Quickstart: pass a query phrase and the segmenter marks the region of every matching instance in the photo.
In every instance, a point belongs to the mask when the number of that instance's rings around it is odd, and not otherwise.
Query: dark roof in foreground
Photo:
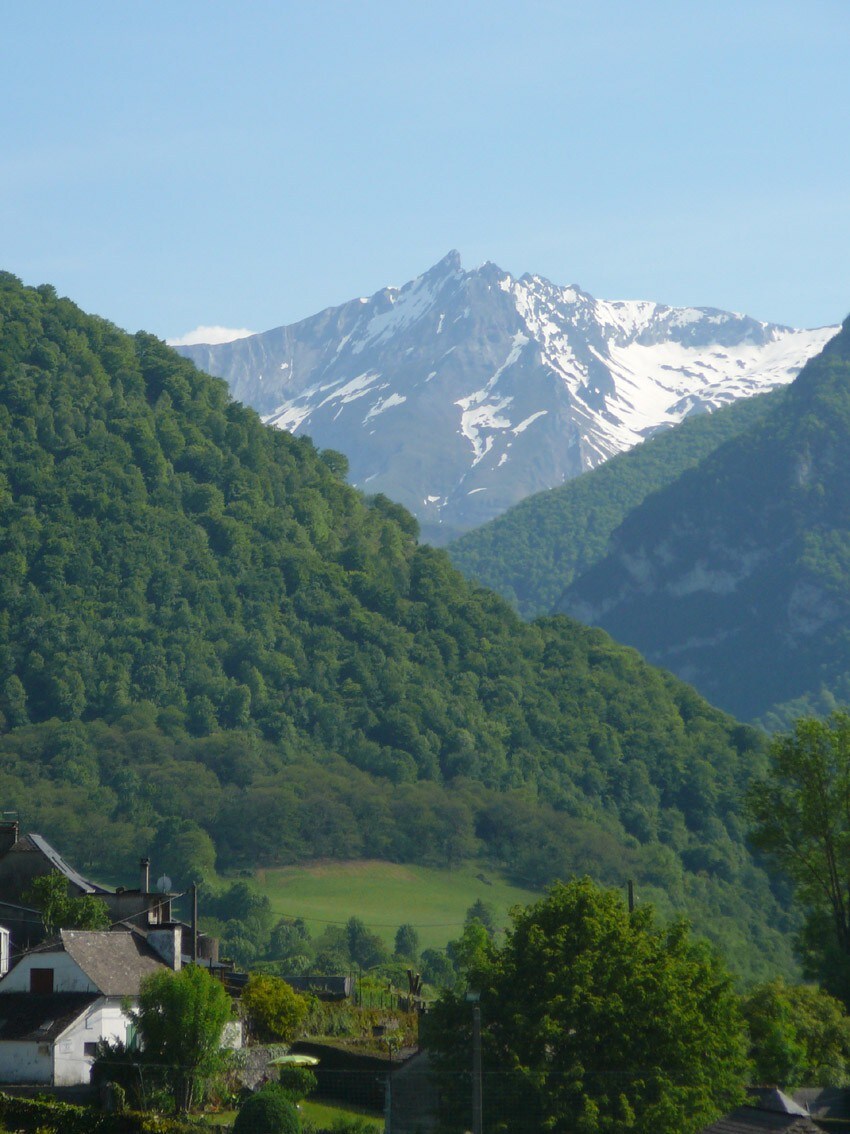
[[[40,995],[27,992],[6,993],[0,999],[0,1041],[17,1041],[50,1042],[56,1038],[88,1007],[100,997],[95,993],[65,993]]]
[[[822,1129],[810,1117],[806,1110],[792,1098],[775,1087],[749,1089],[750,1103],[741,1107],[701,1130],[698,1134],[746,1134],[757,1131],[788,1131],[792,1134],[815,1134]]]
[[[810,1117],[762,1109],[754,1106],[743,1106],[703,1129],[698,1134],[750,1134],[761,1131],[781,1131],[793,1134],[823,1134],[822,1129]]]

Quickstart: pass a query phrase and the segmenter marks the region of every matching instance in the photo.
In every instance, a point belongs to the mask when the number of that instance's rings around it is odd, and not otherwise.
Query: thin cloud
[[[203,344],[216,345],[255,335],[255,331],[243,328],[229,328],[221,326],[206,326],[202,325],[179,337],[166,339],[169,346],[183,346]]]

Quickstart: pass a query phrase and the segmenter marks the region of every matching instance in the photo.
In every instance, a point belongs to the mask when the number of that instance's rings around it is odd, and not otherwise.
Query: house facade
[[[76,1086],[88,1083],[98,1041],[102,1039],[126,1041],[130,1021],[124,1012],[119,999],[99,997],[91,994],[59,994],[49,997],[20,993],[10,993],[0,998],[0,1082],[7,1084],[40,1084],[48,1086]]]
[[[131,1019],[125,1007],[139,996],[141,982],[147,976],[167,969],[176,970],[181,967],[181,925],[172,925],[144,937],[131,931],[61,931],[58,940],[31,951],[0,981],[0,1082],[67,1086],[87,1084],[97,1044],[101,1040],[127,1042]]]

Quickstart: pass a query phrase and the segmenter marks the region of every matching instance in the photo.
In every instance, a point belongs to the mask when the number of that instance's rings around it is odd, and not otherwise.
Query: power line
[[[385,928],[390,929],[399,928],[400,924],[409,925],[415,929],[442,928],[456,928],[466,926],[466,921],[445,923],[413,923],[409,922],[397,923],[386,923],[364,922],[367,928]],[[310,921],[325,925],[336,925],[345,926],[351,918],[340,920],[323,919],[309,914],[302,914],[294,915],[280,912],[281,919]]]

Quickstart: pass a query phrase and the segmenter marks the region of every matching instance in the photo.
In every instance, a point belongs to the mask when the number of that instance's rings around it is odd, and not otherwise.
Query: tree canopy
[[[850,1021],[842,1003],[814,985],[788,985],[781,978],[751,988],[743,998],[743,1010],[750,1036],[753,1080],[757,1084],[779,1086],[787,1091],[802,1086],[844,1087],[850,1083]]]
[[[98,930],[108,928],[110,923],[108,907],[104,901],[90,894],[85,894],[74,897],[68,894],[68,880],[62,872],[55,870],[48,874],[35,878],[24,895],[24,900],[30,903],[41,912],[45,933],[50,936],[60,929],[75,929]]]
[[[542,901],[515,913],[502,948],[484,938],[470,954],[466,974],[469,987],[479,992],[484,1054],[484,1129],[536,1132],[543,1129],[577,1130],[585,1133],[633,1131],[637,1134],[689,1134],[739,1102],[748,1070],[746,1033],[730,977],[711,950],[691,939],[684,923],[662,931],[654,926],[652,911],[644,907],[630,913],[621,897],[585,879],[553,887]],[[468,1121],[469,1078],[459,1074],[470,1062],[470,1004],[457,992],[445,992],[436,1007],[430,1029],[437,1067],[459,1129]]]
[[[850,1005],[850,714],[836,713],[825,721],[805,717],[797,721],[792,732],[774,737],[769,750],[770,763],[766,775],[753,783],[748,791],[748,808],[753,824],[752,839],[794,882],[796,899],[806,913],[806,925],[800,939],[806,974],[822,982],[826,989]]]
[[[201,966],[187,965],[177,973],[164,970],[145,978],[142,983],[138,1006],[133,1016],[147,1061],[159,1069],[172,1090],[178,1110],[188,1111],[202,1091],[204,1084],[220,1066],[221,1055],[220,1048],[224,1026],[231,1015],[230,999],[222,984]]]
[[[307,999],[292,989],[286,981],[273,975],[255,972],[251,974],[243,991],[241,1001],[252,1033],[259,1042],[282,1042],[291,1043],[296,1037],[307,1015],[309,1006]]]

